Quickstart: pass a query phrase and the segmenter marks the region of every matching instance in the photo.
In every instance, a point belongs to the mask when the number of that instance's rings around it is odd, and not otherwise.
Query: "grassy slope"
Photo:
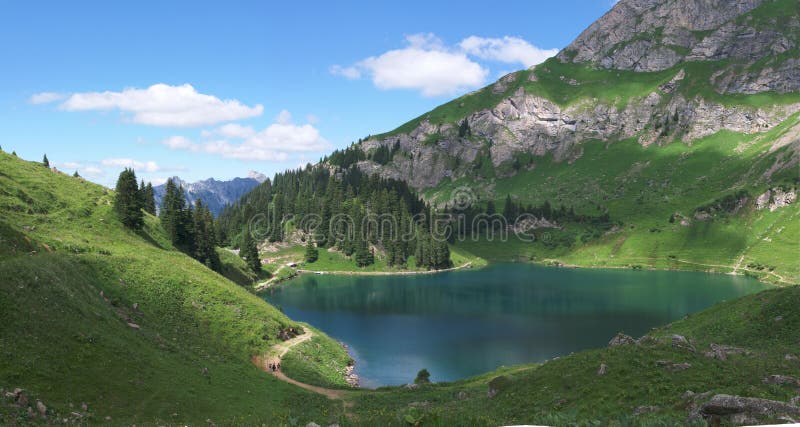
[[[278,329],[295,323],[262,300],[172,248],[154,217],[147,217],[145,230],[138,234],[125,230],[116,220],[111,208],[113,193],[91,183],[49,171],[37,163],[23,161],[0,152],[0,320],[0,388],[21,387],[42,400],[54,413],[65,415],[87,402],[91,420],[102,421],[109,415],[115,423],[140,425],[172,423],[205,424],[207,418],[217,422],[285,424],[292,420],[336,421],[340,410],[325,399],[283,383],[260,371],[249,361],[252,355],[265,353],[275,341]],[[8,424],[22,413],[0,403],[0,424]],[[140,330],[132,329],[127,322],[139,324]]]
[[[800,361],[784,359],[785,354],[800,354],[797,332],[800,328],[800,286],[775,289],[721,304],[648,334],[656,339],[653,343],[585,351],[541,364],[505,368],[477,377],[453,383],[438,384],[415,390],[388,388],[357,395],[355,409],[364,425],[404,425],[404,416],[422,417],[423,425],[489,425],[512,424],[581,425],[684,425],[689,411],[687,402],[682,396],[686,391],[734,394],[787,401],[796,394],[795,387],[764,384],[763,379],[773,373],[800,377]],[[752,355],[732,355],[725,362],[702,355],[712,343],[740,346],[752,351]],[[670,345],[670,334],[683,334],[697,347],[696,354]],[[507,380],[496,397],[487,398],[488,382],[499,376],[506,376]],[[672,372],[656,364],[659,360],[692,364],[688,370]],[[655,413],[633,416],[634,409],[641,406],[657,406]],[[608,366],[608,374],[599,377],[596,372],[602,362]],[[418,410],[419,402],[427,402]]]
[[[296,380],[310,384],[331,388],[350,388],[344,377],[345,370],[344,368],[351,359],[346,353],[341,351],[341,345],[329,339],[322,339],[315,336],[310,340],[300,344],[291,350],[282,360],[281,368],[287,375]]]
[[[538,204],[545,200],[574,207],[579,212],[593,214],[607,208],[612,219],[623,221],[620,231],[571,249],[548,250],[540,243],[527,244],[517,241],[502,245],[485,242],[464,242],[461,246],[466,250],[490,259],[532,259],[540,261],[554,258],[565,263],[601,267],[625,267],[636,266],[730,272],[735,264],[740,263],[739,270],[773,282],[800,283],[800,217],[800,207],[797,203],[774,211],[754,210],[754,198],[769,188],[781,184],[796,186],[800,176],[799,168],[788,168],[766,180],[761,176],[777,159],[792,155],[790,146],[767,154],[772,142],[791,127],[800,126],[800,118],[796,115],[764,135],[747,135],[724,131],[689,144],[678,142],[662,147],[643,147],[631,140],[613,143],[589,142],[583,144],[584,155],[570,166],[546,158],[537,161],[533,170],[495,181],[495,196],[512,194],[523,202]],[[745,208],[733,215],[719,215],[711,220],[702,221],[692,218],[689,226],[680,225],[680,220],[670,223],[669,217],[676,212],[691,218],[696,208],[744,188],[751,196]],[[774,274],[747,268],[748,263],[774,267]]]

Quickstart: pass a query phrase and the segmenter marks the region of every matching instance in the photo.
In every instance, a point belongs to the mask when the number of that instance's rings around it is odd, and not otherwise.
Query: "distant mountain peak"
[[[191,183],[185,181],[179,177],[175,176],[170,178],[175,184],[182,187],[187,201],[193,204],[196,200],[201,199],[203,203],[208,205],[209,209],[214,215],[218,215],[225,206],[232,204],[239,200],[242,196],[250,191],[261,183],[266,180],[266,176],[254,171],[250,171],[247,178],[237,178],[227,181],[222,181],[211,178]],[[166,191],[166,183],[158,186],[154,187],[154,193],[157,205],[160,209],[161,201]]]
[[[254,179],[260,183],[264,182],[268,179],[267,176],[259,172],[253,170],[249,170],[247,176],[249,178]]]

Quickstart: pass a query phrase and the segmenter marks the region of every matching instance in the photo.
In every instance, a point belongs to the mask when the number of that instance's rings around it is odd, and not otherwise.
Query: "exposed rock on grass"
[[[636,340],[631,337],[620,332],[611,339],[608,344],[608,347],[615,347],[632,344],[636,344]]]
[[[762,381],[767,384],[782,385],[787,385],[785,384],[800,386],[800,379],[791,376],[783,375],[771,375]]]
[[[711,423],[716,424],[724,420],[737,424],[755,424],[766,421],[777,420],[787,420],[793,422],[800,419],[800,408],[783,402],[773,400],[718,394],[702,406],[699,412],[701,416]]]
[[[671,338],[673,347],[679,348],[687,350],[691,352],[696,352],[695,346],[688,341],[684,336],[676,334],[671,336]]]
[[[748,355],[752,353],[748,350],[740,347],[731,346],[727,345],[721,345],[712,343],[710,346],[710,351],[706,352],[704,356],[717,359],[724,361],[727,360],[728,356],[734,354],[743,354]]]

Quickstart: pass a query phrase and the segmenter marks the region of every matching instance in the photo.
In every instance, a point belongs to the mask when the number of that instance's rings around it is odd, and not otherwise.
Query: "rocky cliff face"
[[[766,92],[793,93],[800,91],[800,58],[798,54],[799,14],[782,15],[783,8],[800,9],[800,3],[794,0],[623,0],[558,55],[562,68],[550,67],[561,74],[558,86],[538,80],[539,70],[549,71],[547,62],[530,71],[513,73],[481,91],[499,96],[498,102],[491,107],[465,113],[462,119],[446,121],[424,118],[411,131],[365,140],[360,147],[368,154],[380,146],[401,148],[391,161],[384,165],[367,160],[358,164],[362,170],[406,181],[419,190],[434,187],[447,178],[475,177],[475,170],[487,162],[495,168],[498,177],[507,176],[522,167],[533,167],[530,161],[520,163],[520,158],[550,155],[557,161],[571,162],[582,155],[582,142],[593,140],[611,142],[634,138],[642,145],[665,144],[680,141],[687,143],[723,130],[752,134],[770,130],[800,109],[797,97],[777,103],[750,102],[745,94]],[[569,67],[584,67],[655,73],[663,79],[644,92],[626,97],[623,90],[618,97],[598,98],[587,96],[565,102],[551,96],[560,91],[581,90],[581,86],[597,83],[580,79],[581,74],[569,75]],[[623,84],[624,77],[612,77],[607,85]],[[465,119],[471,133],[465,136],[460,128]],[[780,144],[800,144],[797,138]]]
[[[800,27],[800,3],[790,0],[622,0],[614,8],[588,28],[571,44],[557,55],[562,62],[590,63],[607,68],[640,71],[658,71],[671,68],[684,61],[731,61],[724,70],[712,76],[711,81],[719,91],[727,93],[755,93],[765,91],[788,92],[800,90],[800,63],[797,58],[798,34]]]

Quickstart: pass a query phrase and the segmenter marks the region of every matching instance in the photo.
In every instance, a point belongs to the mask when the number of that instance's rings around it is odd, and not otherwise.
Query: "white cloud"
[[[419,90],[423,96],[435,96],[452,94],[461,90],[476,87],[484,83],[489,71],[477,63],[469,59],[465,53],[445,47],[441,41],[432,34],[414,34],[406,37],[407,47],[386,52],[378,56],[369,57],[349,67],[335,65],[331,67],[331,73],[353,79],[368,75],[375,86],[381,89],[408,89]]]
[[[34,104],[45,104],[50,103],[61,100],[67,97],[67,95],[59,93],[51,92],[44,92],[32,95],[29,99],[29,103]]]
[[[59,107],[66,111],[104,111],[117,110],[131,114],[130,120],[135,123],[155,126],[176,127],[191,127],[209,125],[254,117],[262,114],[263,106],[259,104],[252,107],[246,105],[237,100],[222,100],[214,96],[199,93],[189,84],[174,86],[163,84],[155,84],[145,89],[129,88],[119,92],[98,92],[76,93],[69,96]],[[30,99],[49,99],[43,94],[38,94]]]
[[[262,130],[258,131],[251,127],[233,123],[224,125],[211,131],[205,131],[201,133],[202,137],[207,139],[218,137],[222,139],[214,139],[202,142],[194,142],[182,136],[174,136],[163,140],[162,144],[174,150],[181,150],[213,154],[228,158],[244,160],[279,161],[286,161],[289,157],[289,153],[310,152],[317,152],[329,150],[331,146],[329,142],[321,136],[318,130],[310,124],[299,125],[292,123],[290,112],[283,110],[276,118],[274,123]]]
[[[529,67],[540,63],[558,53],[558,49],[541,49],[520,38],[507,36],[500,38],[486,38],[475,36],[471,36],[461,41],[459,45],[464,52],[481,59],[498,61],[508,63],[518,63],[526,67]]]
[[[155,162],[151,161],[144,162],[126,158],[109,158],[101,161],[102,166],[117,167],[139,169],[140,171],[149,172],[157,172],[163,169]]]
[[[308,116],[307,114],[306,121],[310,124],[315,124],[319,122],[321,120],[317,116],[313,114],[309,114]]]
[[[292,119],[291,113],[288,111],[284,109],[276,116],[275,121],[276,123],[281,124],[286,124],[291,123]]]
[[[190,150],[195,151],[195,144],[190,140],[182,136],[172,136],[162,141],[162,143],[171,149],[176,149],[174,150],[182,149],[186,149]]]
[[[105,171],[97,167],[93,166],[87,166],[79,169],[79,174],[86,176],[94,177],[98,177],[104,175]]]
[[[77,169],[82,167],[83,166],[81,163],[75,162],[52,162],[53,165],[61,169]]]
[[[343,67],[339,65],[332,65],[329,70],[331,74],[338,76],[344,77],[351,80],[359,79],[361,76],[361,71],[357,67],[353,66],[347,67]]]

